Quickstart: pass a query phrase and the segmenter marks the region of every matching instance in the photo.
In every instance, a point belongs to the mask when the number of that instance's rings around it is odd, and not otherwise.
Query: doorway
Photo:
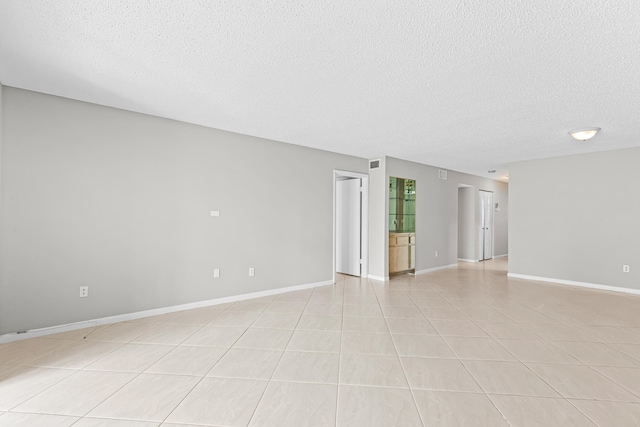
[[[493,258],[493,193],[488,191],[479,190],[481,210],[480,227],[480,260],[488,260]]]
[[[368,175],[352,172],[335,170],[334,175],[334,272],[360,277],[360,276],[368,276]]]

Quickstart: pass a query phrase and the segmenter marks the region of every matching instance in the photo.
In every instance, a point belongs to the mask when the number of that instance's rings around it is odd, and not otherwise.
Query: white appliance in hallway
[[[480,250],[481,260],[493,259],[493,194],[492,192],[480,190],[481,218],[480,243]]]
[[[362,204],[361,179],[355,178],[350,179],[344,179],[336,181],[336,272],[356,276],[361,276],[362,242],[361,228],[362,218]]]

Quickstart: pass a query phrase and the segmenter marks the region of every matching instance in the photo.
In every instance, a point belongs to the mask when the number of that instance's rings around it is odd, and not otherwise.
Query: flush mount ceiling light
[[[594,137],[602,128],[596,127],[586,128],[578,129],[568,132],[575,139],[581,141],[585,141],[590,139]]]

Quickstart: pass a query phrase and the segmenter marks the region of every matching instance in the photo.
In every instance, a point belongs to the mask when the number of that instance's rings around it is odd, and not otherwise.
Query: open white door
[[[486,191],[480,191],[481,207],[481,246],[482,244],[481,260],[493,259],[493,193]]]
[[[361,190],[361,179],[344,179],[336,182],[336,272],[356,276],[361,276],[361,217],[362,213]]]

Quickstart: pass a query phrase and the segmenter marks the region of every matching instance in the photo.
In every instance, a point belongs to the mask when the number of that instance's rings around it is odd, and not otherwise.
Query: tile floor
[[[385,283],[339,275],[335,285],[171,314],[0,345],[0,426],[102,427],[203,426],[403,426],[640,426],[640,296],[607,292],[506,278],[506,258],[415,276],[402,276]]]

